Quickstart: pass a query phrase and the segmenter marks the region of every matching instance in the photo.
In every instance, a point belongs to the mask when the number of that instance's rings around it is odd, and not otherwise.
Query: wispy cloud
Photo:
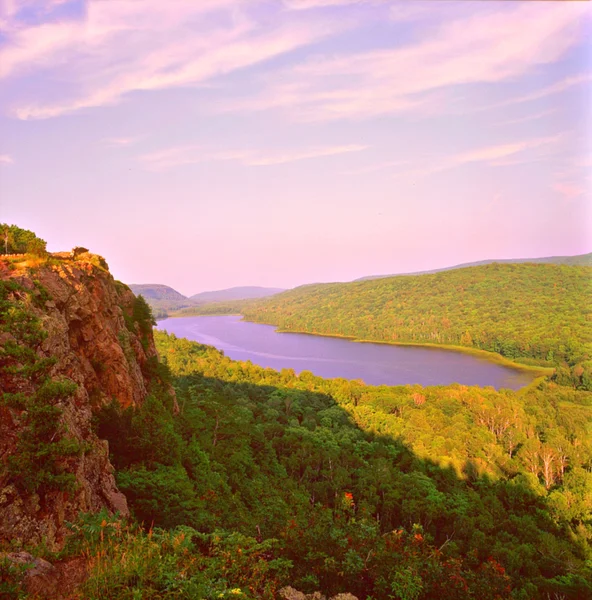
[[[364,0],[283,0],[283,4],[288,8],[294,10],[305,10],[318,8],[353,5],[357,4],[361,4]],[[376,4],[385,0],[370,0],[369,3]],[[368,0],[364,1],[368,3]]]
[[[265,153],[248,150],[226,151],[221,152],[208,150],[200,146],[184,146],[168,148],[160,151],[140,156],[139,160],[147,169],[158,171],[180,166],[211,161],[234,161],[246,166],[258,167],[279,165],[303,160],[326,157],[354,152],[359,152],[368,148],[364,145],[351,144],[334,146],[309,148],[304,150],[286,151],[275,153],[269,152]]]
[[[515,155],[529,149],[533,149],[551,145],[560,141],[564,136],[560,134],[558,135],[538,138],[520,141],[512,143],[487,147],[456,155],[451,160],[451,165],[455,166],[475,162],[485,162],[491,164],[500,159]]]
[[[14,164],[14,160],[10,155],[6,154],[0,154],[0,164]]]
[[[516,124],[538,120],[549,115],[557,112],[557,109],[551,109],[543,111],[533,114],[524,116],[524,117],[504,121],[500,123],[496,123],[496,125],[503,125]]]
[[[346,118],[363,118],[402,111],[437,109],[438,98],[428,96],[436,91],[472,83],[493,83],[514,79],[535,66],[556,61],[579,39],[582,17],[588,8],[576,3],[502,3],[469,17],[464,15],[448,21],[438,29],[424,33],[418,40],[401,47],[364,52],[346,56],[310,58],[305,64],[270,76],[257,96],[227,104],[226,109],[263,110],[273,108],[286,110],[299,119],[312,121]]]
[[[142,140],[144,136],[138,136],[134,137],[129,137],[109,138],[105,138],[100,141],[105,145],[111,147],[124,147],[133,145],[137,143]]]
[[[505,107],[510,105],[528,102],[540,99],[552,95],[560,93],[575,86],[583,84],[592,81],[592,74],[578,74],[580,75],[567,77],[551,85],[544,87],[533,92],[512,98],[502,102],[482,107],[482,110],[486,110]]]
[[[347,174],[351,175],[355,175],[371,173],[386,170],[395,170],[403,166],[411,164],[409,160],[396,160],[392,161],[387,161],[358,168],[354,169],[348,169]]]
[[[10,22],[7,31],[7,42],[0,51],[0,78],[40,71],[58,73],[66,91],[58,100],[20,101],[12,111],[20,119],[48,118],[81,109],[117,103],[128,93],[202,84],[209,79],[257,64],[319,40],[343,28],[342,24],[316,18],[314,22],[297,19],[277,19],[271,26],[249,16],[249,10],[259,4],[261,0],[202,0],[198,2],[145,0],[138,2],[127,0],[110,0],[106,2],[90,2],[84,19],[46,23],[36,26],[23,26],[17,22]]]
[[[568,201],[572,200],[585,193],[586,190],[578,184],[573,182],[557,181],[553,186],[553,190],[562,196]]]
[[[555,148],[565,139],[565,134],[557,134],[559,135],[528,139],[478,148],[448,156],[434,158],[412,168],[402,169],[395,173],[395,177],[414,177],[425,176],[472,164],[481,164],[491,167],[507,166],[511,164],[522,164],[541,160],[545,158],[550,149]]]

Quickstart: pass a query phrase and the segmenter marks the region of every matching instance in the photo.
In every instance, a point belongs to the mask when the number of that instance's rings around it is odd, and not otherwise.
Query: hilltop
[[[214,291],[201,292],[190,297],[190,299],[197,303],[223,302],[227,301],[242,300],[260,298],[271,296],[286,291],[282,288],[274,288],[254,286],[243,286]]]
[[[464,263],[453,266],[430,270],[395,274],[366,276],[355,280],[355,282],[386,278],[403,275],[417,275],[430,274],[452,270],[485,265],[494,263],[507,264],[520,264],[524,263],[543,264],[553,264],[577,266],[592,266],[592,253],[569,256],[560,256],[537,258],[507,259],[488,259],[474,262]]]
[[[188,298],[172,288],[168,286],[160,284],[129,284],[130,289],[137,295],[142,295],[147,300],[166,300],[176,302],[188,301]]]
[[[154,317],[158,319],[167,317],[169,312],[179,310],[188,307],[193,306],[194,303],[188,298],[172,288],[162,284],[130,284],[129,287],[135,294],[143,296],[153,311]]]

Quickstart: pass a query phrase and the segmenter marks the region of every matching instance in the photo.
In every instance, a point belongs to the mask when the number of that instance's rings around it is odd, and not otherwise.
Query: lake
[[[299,373],[305,369],[324,378],[341,378],[363,380],[366,384],[380,385],[420,384],[424,386],[456,383],[500,388],[519,389],[532,381],[534,376],[528,373],[493,363],[477,357],[453,351],[440,349],[353,342],[349,340],[295,333],[278,333],[273,326],[242,321],[240,316],[201,316],[166,319],[158,322],[156,328],[200,343],[216,347],[230,358],[276,369],[290,368]]]

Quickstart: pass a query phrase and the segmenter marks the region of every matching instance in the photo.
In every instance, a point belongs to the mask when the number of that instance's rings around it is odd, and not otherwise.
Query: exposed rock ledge
[[[141,332],[138,324],[133,322],[134,296],[127,286],[115,281],[95,255],[87,254],[68,260],[58,255],[33,264],[0,258],[0,281],[16,282],[22,290],[10,294],[9,299],[38,321],[48,336],[33,349],[39,358],[52,358],[56,361],[48,374],[54,379],[67,378],[77,384],[76,392],[60,402],[60,430],[83,446],[84,452],[64,459],[66,472],[74,474],[77,484],[73,492],[52,490],[39,493],[28,492],[15,485],[5,467],[17,451],[19,438],[26,426],[26,412],[0,401],[0,544],[10,543],[12,547],[43,542],[53,549],[60,549],[67,531],[66,522],[75,520],[80,512],[98,511],[103,508],[126,515],[128,511],[126,499],[116,486],[109,457],[107,443],[97,438],[90,427],[94,410],[115,399],[124,407],[141,404],[146,396],[149,383],[149,362],[157,358],[151,332]],[[2,327],[3,319],[0,313],[0,396],[22,392],[26,395],[35,394],[36,384],[31,378],[15,375],[11,367],[19,367],[18,361],[4,350],[5,344],[25,345],[15,332]]]

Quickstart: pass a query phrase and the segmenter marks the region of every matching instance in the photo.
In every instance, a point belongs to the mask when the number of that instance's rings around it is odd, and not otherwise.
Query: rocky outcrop
[[[53,564],[41,558],[32,556],[29,552],[20,551],[0,556],[24,571],[22,583],[22,588],[31,598],[44,599],[77,599],[82,597],[74,591],[86,579],[88,566],[85,557],[78,557]]]
[[[286,600],[327,600],[327,598],[319,592],[315,592],[311,594],[305,594],[290,586],[287,586],[279,590],[279,598]],[[328,599],[330,600],[358,600],[357,597],[349,593],[340,593]]]
[[[99,439],[92,430],[93,413],[114,399],[123,407],[139,405],[146,397],[151,380],[151,366],[157,359],[150,324],[140,322],[135,314],[138,301],[128,287],[114,280],[100,257],[86,253],[72,257],[62,254],[31,262],[0,258],[0,284],[4,284],[0,316],[0,544],[9,542],[13,545],[44,543],[54,550],[62,546],[67,531],[66,522],[75,520],[80,512],[96,511],[105,508],[112,512],[128,513],[126,498],[117,490],[106,442]],[[65,455],[54,460],[61,474],[72,476],[76,483],[63,490],[58,486],[26,486],[15,472],[15,459],[29,460],[28,465],[44,458],[22,456],[30,437],[34,435],[32,409],[29,399],[38,394],[43,381],[68,382],[70,391],[57,396],[51,407],[56,416],[55,433],[42,439],[44,451],[52,452],[52,444],[62,443]],[[39,335],[30,333],[36,329],[40,331]]]

